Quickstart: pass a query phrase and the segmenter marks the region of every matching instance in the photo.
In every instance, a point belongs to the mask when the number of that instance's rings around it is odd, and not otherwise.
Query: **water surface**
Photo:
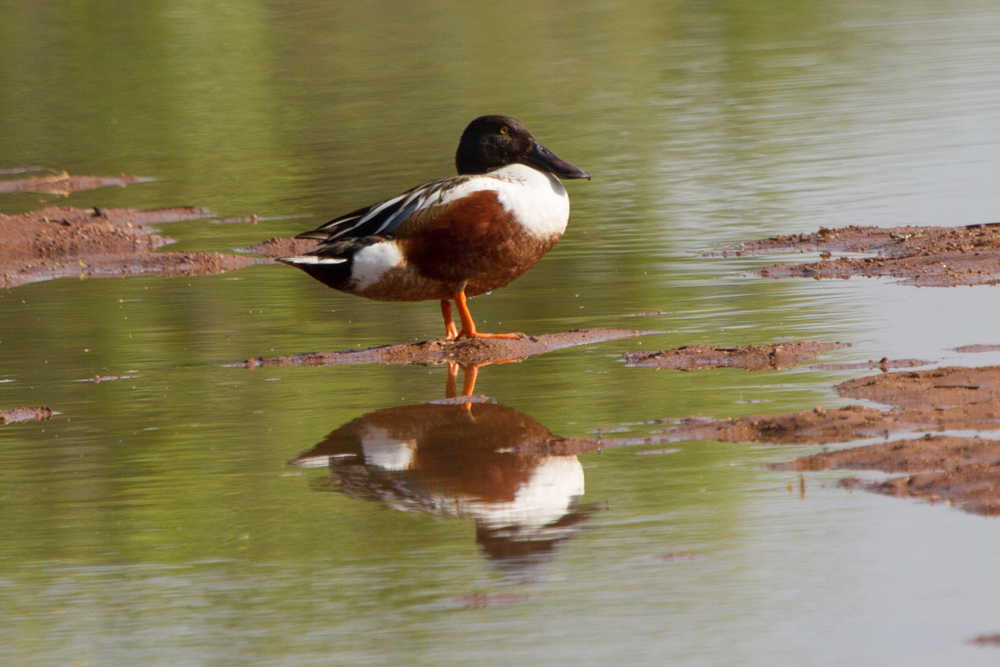
[[[485,478],[455,476],[451,453],[417,481],[403,475],[430,431],[448,425],[419,406],[445,396],[445,367],[228,368],[247,357],[360,348],[441,335],[436,304],[376,304],[333,292],[286,266],[259,266],[224,275],[188,279],[60,280],[0,292],[0,408],[47,404],[60,413],[52,421],[0,427],[0,659],[17,665],[609,664],[993,664],[996,651],[968,646],[969,638],[1000,631],[996,523],[947,508],[845,492],[827,472],[800,479],[762,466],[809,450],[696,442],[656,455],[629,447],[490,469],[494,448],[467,465]],[[260,215],[259,225],[172,224],[173,250],[225,250],[314,227],[333,216],[450,172],[459,132],[478,113],[506,113],[521,119],[542,142],[595,177],[568,185],[574,211],[566,237],[539,265],[508,288],[471,302],[483,329],[544,333],[599,326],[668,330],[665,334],[577,349],[482,369],[476,391],[494,398],[506,422],[572,438],[646,434],[653,419],[696,415],[723,417],[842,404],[828,387],[851,374],[799,368],[764,375],[727,370],[686,373],[625,368],[621,352],[696,343],[744,345],[802,339],[851,342],[827,361],[914,357],[966,364],[996,362],[995,355],[958,355],[952,347],[996,341],[1000,294],[995,288],[920,289],[879,281],[766,281],[745,274],[765,261],[705,256],[756,237],[842,225],[969,224],[996,221],[1000,207],[1000,9],[986,0],[861,2],[577,3],[571,5],[406,3],[90,3],[55,3],[0,2],[0,169],[34,164],[86,174],[142,174],[157,182],[59,196],[3,195],[0,211],[14,213],[53,203],[80,206],[204,205],[220,216]],[[287,462],[359,423],[367,429],[335,467],[296,468]],[[96,375],[130,375],[116,382],[80,382]],[[386,410],[417,417],[384,423]]]

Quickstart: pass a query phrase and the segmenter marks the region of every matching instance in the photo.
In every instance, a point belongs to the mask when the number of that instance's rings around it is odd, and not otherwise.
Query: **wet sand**
[[[879,228],[854,226],[834,229],[822,228],[814,234],[785,235],[742,244],[738,249],[721,254],[741,256],[793,251],[821,253],[821,261],[808,263],[784,263],[761,269],[756,272],[759,276],[776,278],[805,277],[817,279],[848,278],[855,276],[897,278],[905,285],[941,287],[964,285],[995,284],[1000,280],[1000,222],[959,227],[913,227]],[[834,252],[871,253],[870,257],[831,257]]]
[[[737,368],[750,371],[778,370],[814,359],[822,352],[849,346],[841,343],[801,342],[785,342],[787,343],[756,346],[726,347],[703,345],[684,346],[680,348],[627,354],[626,358],[628,366],[689,371],[718,368]]]
[[[207,217],[206,211],[193,207],[179,207],[148,210],[95,208],[90,210],[66,207],[50,207],[15,216],[0,214],[0,236],[5,240],[0,246],[0,288],[9,288],[40,281],[70,277],[97,278],[145,275],[187,276],[215,274],[254,264],[267,263],[267,259],[207,252],[153,252],[169,242],[169,238],[155,234],[155,225]]]

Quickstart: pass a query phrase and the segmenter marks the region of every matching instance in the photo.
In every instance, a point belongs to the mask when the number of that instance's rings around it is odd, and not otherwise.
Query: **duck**
[[[504,287],[526,272],[561,239],[569,219],[569,197],[560,179],[589,179],[590,174],[559,157],[537,141],[522,123],[506,115],[483,115],[470,122],[461,136],[455,156],[457,175],[427,182],[396,196],[340,216],[295,238],[319,240],[318,248],[305,254],[277,259],[302,271],[335,290],[373,300],[397,302],[439,300],[447,340],[486,338],[519,339],[517,333],[485,333],[477,330],[467,304],[467,299]],[[462,328],[456,327],[450,302],[455,302]]]

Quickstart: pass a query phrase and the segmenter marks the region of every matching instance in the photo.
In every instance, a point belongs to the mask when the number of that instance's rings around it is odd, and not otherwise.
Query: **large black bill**
[[[532,150],[522,159],[525,163],[540,170],[549,172],[563,179],[575,179],[582,178],[591,179],[590,174],[562,159],[536,141],[532,141]]]

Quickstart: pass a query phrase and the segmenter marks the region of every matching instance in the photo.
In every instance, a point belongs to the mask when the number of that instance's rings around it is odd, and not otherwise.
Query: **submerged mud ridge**
[[[121,174],[117,176],[96,177],[71,175],[64,171],[50,174],[13,179],[0,180],[0,193],[26,192],[59,194],[66,195],[76,191],[116,186],[123,187],[127,185],[154,181],[151,178]],[[46,171],[39,168],[26,168],[22,170],[8,170],[8,173],[20,173],[40,171]]]
[[[319,241],[312,239],[299,239],[287,237],[276,237],[241,249],[239,251],[257,254],[271,258],[285,257],[304,254],[319,248]]]
[[[861,488],[886,495],[920,498],[935,502],[949,502],[973,513],[992,516],[1000,515],[1000,442],[988,439],[928,435],[921,439],[890,442],[809,456],[775,467],[794,470],[822,470],[828,468],[870,470],[907,474],[881,482],[873,483],[853,478],[844,479],[840,483],[849,488]]]
[[[929,360],[911,359],[905,359],[891,360],[887,358],[883,358],[879,360],[868,360],[867,362],[847,363],[824,363],[812,365],[809,368],[813,370],[874,370],[878,369],[884,371],[891,369],[906,368],[910,368],[933,365],[935,363]]]
[[[816,358],[821,352],[846,347],[846,343],[788,342],[786,343],[757,346],[751,345],[740,347],[724,347],[704,345],[695,345],[659,351],[632,353],[626,355],[627,364],[631,366],[689,371],[718,368],[736,368],[753,371],[778,370]]]
[[[261,366],[319,366],[374,363],[395,365],[404,364],[438,365],[450,362],[481,365],[511,361],[517,361],[559,349],[596,343],[631,338],[660,332],[636,330],[594,329],[542,335],[536,337],[523,335],[518,339],[462,339],[457,341],[435,340],[410,344],[391,345],[361,350],[304,354],[266,358],[249,359],[233,366],[252,369]]]
[[[45,421],[50,419],[54,414],[52,410],[46,406],[31,408],[21,408],[6,410],[0,410],[0,425],[4,425],[26,421]]]
[[[734,252],[738,256],[790,251],[820,251],[822,261],[805,264],[785,263],[757,270],[758,275],[775,278],[804,277],[819,279],[837,278],[846,279],[854,276],[899,278],[903,284],[936,287],[985,284],[996,284],[1000,279],[1000,222],[959,227],[911,227],[881,228],[853,226],[835,229],[822,228],[815,234],[785,235],[743,244]],[[872,257],[830,257],[832,252],[871,253]]]
[[[922,439],[888,441],[888,437],[932,431],[1000,431],[1000,366],[977,368],[951,367],[924,371],[894,372],[849,380],[835,387],[842,397],[867,399],[892,407],[886,411],[860,406],[773,415],[759,415],[727,420],[688,419],[663,421],[676,426],[664,433],[644,439],[648,442],[708,440],[778,444],[828,444],[880,437],[887,441],[868,446],[813,455],[774,466],[779,469],[818,470],[829,468],[864,469],[907,474],[877,484],[845,479],[845,485],[890,495],[948,501],[979,514],[1000,515],[1000,442],[983,438],[927,435]]]
[[[269,261],[265,259],[208,252],[152,252],[170,242],[168,238],[154,234],[153,225],[186,220],[201,219],[207,215],[203,208],[181,207],[148,210],[95,208],[91,210],[66,207],[50,207],[14,216],[0,214],[0,288],[8,288],[51,279],[69,277],[119,277],[151,274],[171,276],[208,275]]]

